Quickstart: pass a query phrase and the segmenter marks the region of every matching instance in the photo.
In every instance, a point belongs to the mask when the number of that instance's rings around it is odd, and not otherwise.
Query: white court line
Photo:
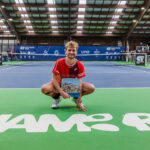
[[[11,69],[13,69],[18,67],[20,66],[15,66],[13,67],[14,66],[11,67],[0,69],[0,71]]]
[[[150,90],[150,87],[110,87],[108,88],[95,88],[98,89],[148,89],[149,88]]]
[[[24,71],[20,72],[9,72],[9,74],[38,74],[36,73],[41,74],[48,74],[44,72],[41,72],[40,70],[36,72],[35,71],[33,72],[22,72]],[[0,72],[6,74],[8,72]]]
[[[87,74],[140,74],[144,72],[137,72],[139,73],[135,72],[87,72]],[[150,74],[150,72],[145,71],[145,73]]]
[[[101,72],[103,73],[99,72],[86,72],[89,74],[103,74],[101,75],[106,74],[136,74],[137,75],[137,73],[133,72],[127,72],[129,73],[125,72]],[[38,74],[36,73],[41,74],[48,74],[45,72],[38,71],[34,72],[36,71],[32,72],[26,72],[20,71],[22,72],[9,72],[9,74]],[[146,72],[145,74],[148,73],[146,74],[150,74],[150,72]],[[142,72],[138,73],[138,74],[142,74]],[[6,72],[1,72],[4,73],[8,73]],[[49,71],[48,70],[48,72],[49,72]]]
[[[150,87],[110,87],[108,88],[95,88],[98,89],[149,89]],[[16,89],[22,90],[27,89],[35,90],[33,89],[41,89],[39,88],[0,88],[1,89],[13,89],[11,90]]]
[[[119,66],[120,68],[124,68],[125,69],[126,68],[130,70],[138,71],[139,72],[143,72],[150,73],[150,72],[147,71],[134,68],[131,66]]]

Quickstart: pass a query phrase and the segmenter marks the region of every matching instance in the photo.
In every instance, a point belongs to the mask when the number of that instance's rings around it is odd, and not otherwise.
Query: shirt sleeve
[[[59,62],[57,60],[52,71],[52,73],[59,75],[60,74],[59,67]]]
[[[78,79],[85,77],[86,75],[85,71],[84,66],[80,61],[78,65],[79,65],[79,72],[77,78],[80,78]]]

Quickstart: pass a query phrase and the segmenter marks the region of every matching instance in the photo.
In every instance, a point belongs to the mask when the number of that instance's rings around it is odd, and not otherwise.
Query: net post
[[[145,67],[147,64],[147,53],[143,53],[145,54]]]
[[[0,67],[2,64],[2,54],[0,52]]]
[[[129,62],[129,57],[128,52],[125,56],[126,60],[126,62]]]
[[[2,44],[0,44],[0,67],[2,64]]]

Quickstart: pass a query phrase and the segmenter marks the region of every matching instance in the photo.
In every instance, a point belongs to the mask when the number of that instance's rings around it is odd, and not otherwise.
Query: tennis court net
[[[104,64],[109,65],[141,65],[145,66],[147,63],[147,54],[143,53],[110,53],[106,54],[79,54],[75,57],[79,60],[82,61],[96,61],[100,63],[103,62],[103,66]],[[4,65],[49,65],[49,62],[52,61],[56,61],[57,59],[65,57],[65,54],[48,54],[22,53],[12,53],[7,56],[2,56],[4,55],[0,54],[1,64]]]

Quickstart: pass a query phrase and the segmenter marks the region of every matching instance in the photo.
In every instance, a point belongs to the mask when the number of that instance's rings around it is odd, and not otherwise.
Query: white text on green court
[[[94,114],[90,115],[80,114],[74,114],[70,116],[67,120],[63,121],[60,120],[56,115],[52,114],[42,114],[37,121],[33,114],[23,114],[15,117],[14,118],[12,114],[1,114],[0,117],[0,133],[4,132],[10,129],[25,129],[26,132],[48,132],[49,125],[53,127],[55,131],[60,132],[66,132],[70,131],[76,124],[77,130],[77,132],[90,132],[93,130],[91,129],[106,131],[117,132],[120,130],[118,126],[107,122],[114,119],[112,115],[108,113],[103,113],[105,114]],[[123,116],[122,120],[120,120],[124,125],[133,127],[140,131],[150,131],[150,127],[149,128],[148,124],[150,125],[150,114],[148,113],[128,113]],[[87,123],[92,123],[92,125],[87,125]],[[25,123],[20,123],[22,121]]]

